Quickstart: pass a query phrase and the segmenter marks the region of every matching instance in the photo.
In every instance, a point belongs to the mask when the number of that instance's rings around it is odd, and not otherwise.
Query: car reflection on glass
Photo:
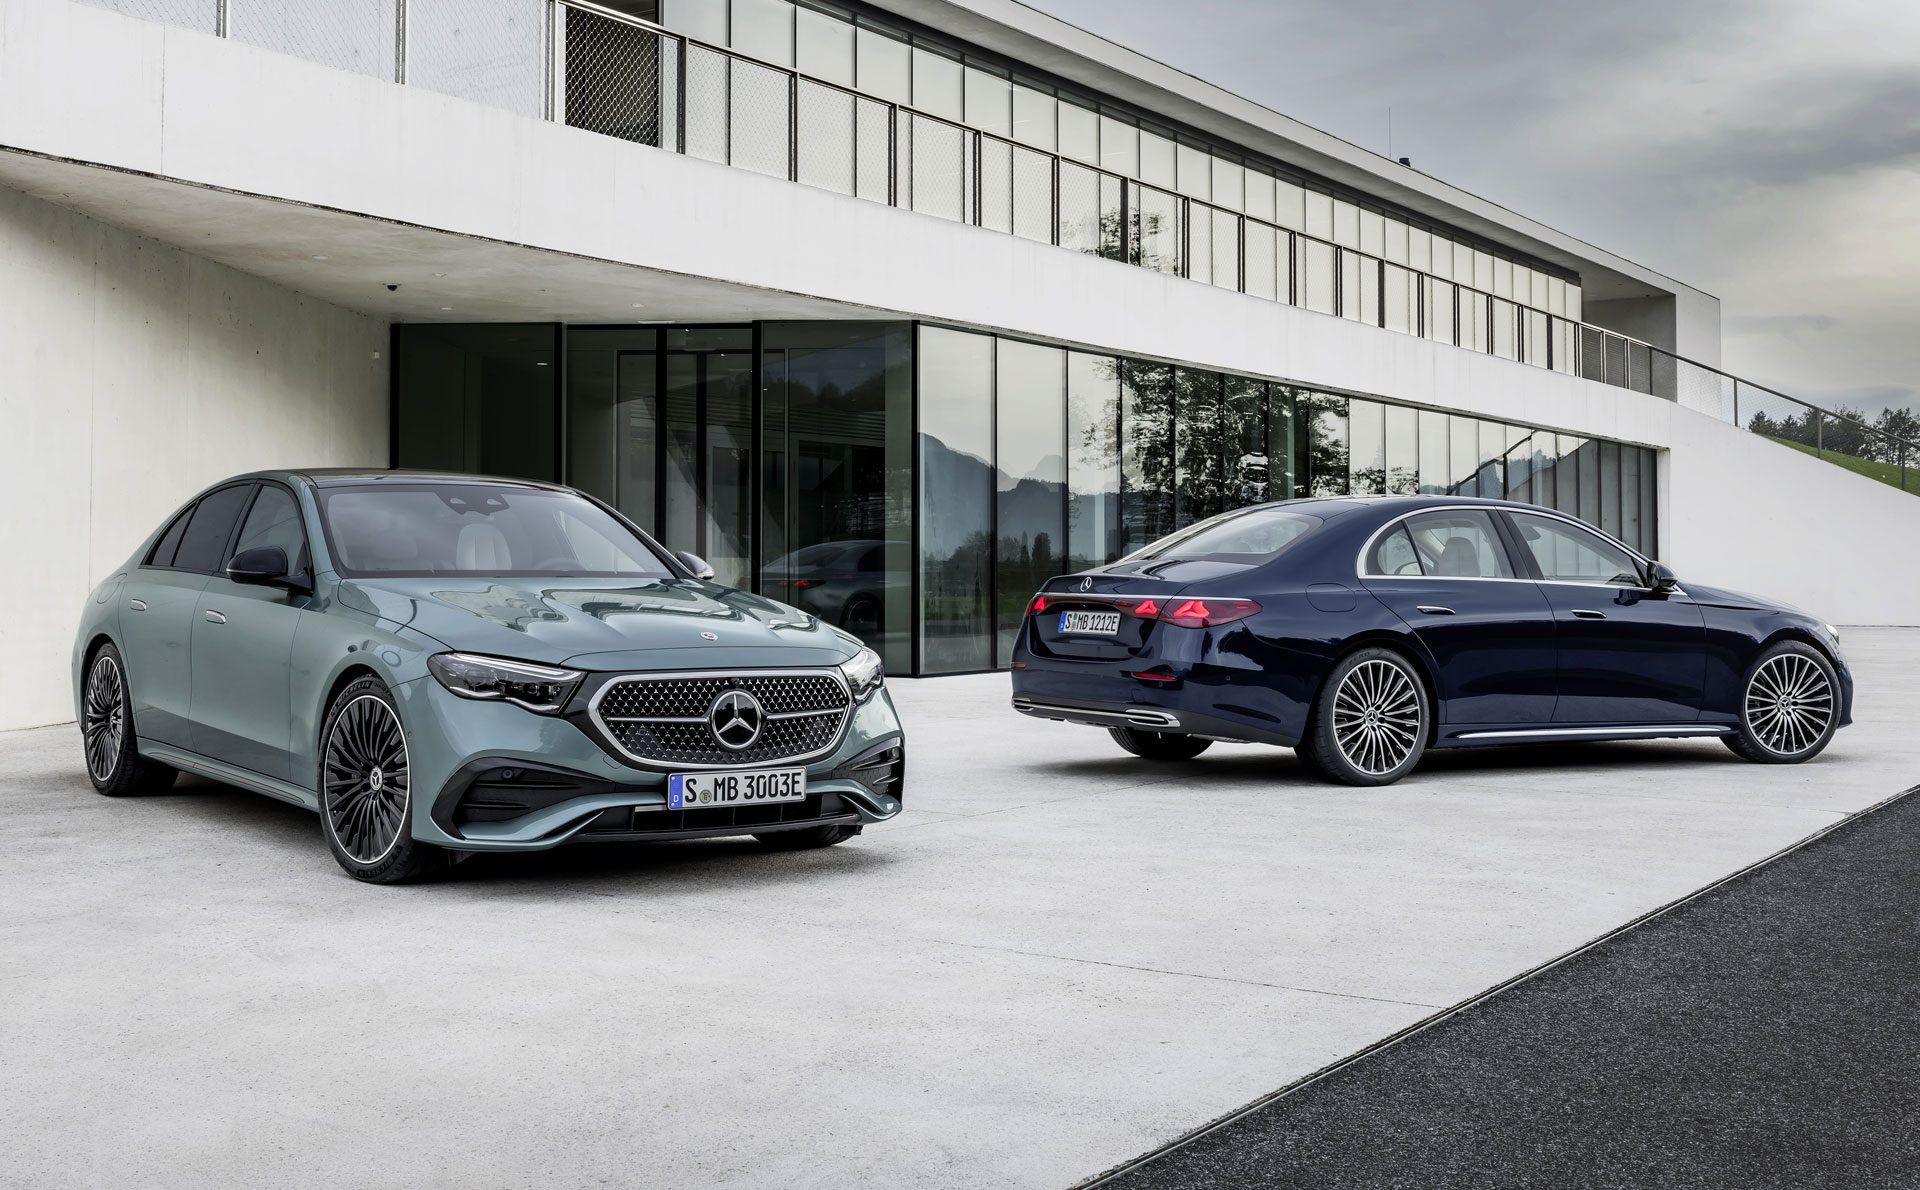
[[[890,592],[904,591],[909,573],[909,543],[864,539],[818,543],[788,554],[767,566],[765,593],[865,639],[879,632]]]

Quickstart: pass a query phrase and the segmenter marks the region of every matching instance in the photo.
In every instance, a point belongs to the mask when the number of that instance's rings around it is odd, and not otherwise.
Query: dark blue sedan
[[[1833,627],[1794,609],[1753,596],[1677,581],[1672,571],[1574,518],[1532,505],[1446,496],[1300,500],[1245,508],[1195,524],[1113,564],[1051,580],[1032,600],[1013,657],[1013,706],[1029,716],[1107,728],[1123,749],[1151,760],[1190,760],[1216,740],[1290,746],[1313,769],[1342,784],[1382,785],[1407,775],[1428,749],[1585,740],[1716,737],[1747,761],[1781,764],[1813,759],[1851,719],[1852,682]]]

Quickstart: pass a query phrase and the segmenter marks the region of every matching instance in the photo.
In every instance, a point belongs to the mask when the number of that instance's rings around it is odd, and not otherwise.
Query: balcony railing
[[[382,0],[354,23],[302,20],[314,0],[203,0],[204,18],[184,16],[180,0],[89,0],[107,7],[253,42],[326,63],[451,93],[626,140],[1088,254],[1672,400],[1909,491],[1920,492],[1920,442],[1732,376],[1641,341],[1290,227],[1281,226],[694,39],[586,0],[546,0],[545,27],[534,27],[541,0]]]

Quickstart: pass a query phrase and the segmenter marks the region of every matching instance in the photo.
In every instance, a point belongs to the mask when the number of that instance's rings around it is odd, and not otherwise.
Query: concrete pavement
[[[1818,762],[1793,769],[1746,765],[1712,742],[1667,742],[1440,755],[1398,787],[1357,791],[1310,781],[1285,752],[1218,746],[1193,764],[1160,768],[1125,756],[1100,732],[1013,716],[1002,675],[893,683],[911,734],[907,814],[847,845],[818,853],[769,854],[744,841],[475,859],[444,883],[389,890],[355,885],[332,864],[309,814],[198,780],[151,799],[105,800],[87,787],[72,726],[0,735],[0,995],[9,1008],[0,1053],[0,1185],[383,1185],[1062,1186],[1115,1164],[1912,784],[1920,770],[1920,630],[1850,630],[1845,639],[1861,685],[1857,723]]]

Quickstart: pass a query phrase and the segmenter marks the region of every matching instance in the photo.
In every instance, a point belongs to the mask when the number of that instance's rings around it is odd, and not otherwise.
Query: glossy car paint
[[[94,593],[85,607],[72,658],[77,707],[85,665],[102,642],[113,641],[125,658],[140,754],[316,810],[321,726],[335,692],[367,672],[381,678],[398,702],[408,738],[414,838],[462,851],[546,849],[565,842],[596,810],[623,805],[664,805],[667,773],[622,763],[568,718],[536,714],[511,704],[459,698],[430,676],[425,662],[436,653],[459,651],[599,671],[764,669],[838,666],[858,654],[861,642],[806,613],[757,596],[687,577],[616,584],[604,579],[346,578],[335,572],[313,490],[329,473],[263,472],[230,481],[281,484],[298,500],[312,557],[312,592],[244,585],[224,577],[140,566],[171,516]],[[620,787],[501,823],[473,823],[454,836],[431,817],[433,798],[465,764],[495,758],[550,765],[603,779]],[[834,752],[808,764],[808,791],[844,793],[866,823],[898,814],[901,805],[853,781],[823,776],[861,753],[903,734],[884,685],[858,704]]]
[[[1430,748],[1515,742],[1578,730],[1583,738],[1639,738],[1650,725],[1718,729],[1737,724],[1747,670],[1765,646],[1786,637],[1818,648],[1834,666],[1841,690],[1840,725],[1851,723],[1852,679],[1837,643],[1821,620],[1784,605],[1687,581],[1671,592],[1540,580],[1362,576],[1358,558],[1377,532],[1410,513],[1457,508],[1553,512],[1501,501],[1446,497],[1371,497],[1292,501],[1286,507],[1323,519],[1319,527],[1265,565],[1169,582],[1141,576],[1142,565],[1125,561],[1052,580],[1042,590],[1050,600],[1047,616],[1028,618],[1017,639],[1012,680],[1015,699],[1116,713],[1159,710],[1175,713],[1189,733],[1294,746],[1324,677],[1337,659],[1370,643],[1394,647],[1414,660],[1434,697],[1436,725]],[[1052,614],[1114,594],[1255,599],[1263,610],[1248,619],[1213,628],[1128,624],[1124,646],[1086,648],[1050,639]],[[1501,520],[1510,557],[1525,552]],[[1174,679],[1158,682],[1129,676],[1145,671]],[[1452,614],[1423,614],[1422,606],[1448,609]]]

